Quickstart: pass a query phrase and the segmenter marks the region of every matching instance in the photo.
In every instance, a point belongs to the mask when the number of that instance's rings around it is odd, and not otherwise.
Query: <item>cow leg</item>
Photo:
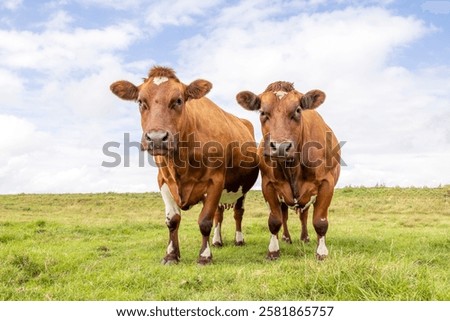
[[[328,183],[323,183],[319,190],[317,200],[314,205],[313,218],[313,225],[317,234],[318,244],[316,250],[316,257],[319,261],[325,259],[328,255],[328,250],[326,246],[326,235],[328,228],[328,208],[331,202],[332,197],[333,193],[333,187],[330,187]]]
[[[287,224],[288,218],[288,207],[285,203],[281,203],[281,208],[283,220],[282,224],[283,228],[283,231],[282,240],[289,244],[292,244],[291,236],[290,235]]]
[[[301,223],[301,231],[300,240],[304,242],[304,243],[308,243],[310,240],[307,227],[308,212],[308,208],[302,212],[301,209],[297,209]]]
[[[235,230],[235,245],[237,246],[241,246],[245,244],[243,235],[242,230],[242,222],[244,211],[244,205],[245,195],[238,199],[234,207]]]
[[[223,244],[221,232],[221,230],[223,219],[224,207],[220,205],[217,207],[214,217],[214,230],[212,242],[214,247],[221,247]]]
[[[209,243],[210,234],[212,229],[214,215],[218,207],[221,194],[222,190],[222,185],[217,186],[213,185],[208,188],[206,197],[204,203],[203,207],[199,216],[198,222],[201,234],[202,234],[202,243],[198,259],[198,263],[202,265],[208,264],[212,262],[212,256],[211,249]]]
[[[167,264],[178,263],[180,258],[179,242],[178,235],[178,231],[181,219],[181,213],[180,209],[175,202],[167,184],[163,184],[161,188],[161,193],[163,200],[165,204],[165,213],[166,217],[165,221],[167,226],[169,230],[169,240],[164,259],[162,261],[163,264]]]
[[[270,213],[268,221],[268,225],[271,236],[267,256],[267,258],[271,260],[275,260],[279,258],[280,254],[280,250],[278,238],[278,232],[280,231],[283,221],[282,216],[281,205],[278,199],[277,194],[272,186],[268,184],[264,184],[262,189],[264,197],[270,208]]]

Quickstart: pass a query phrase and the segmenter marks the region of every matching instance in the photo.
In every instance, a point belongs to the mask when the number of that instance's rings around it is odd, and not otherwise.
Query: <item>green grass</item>
[[[326,238],[330,256],[323,262],[316,261],[314,254],[316,242],[314,236],[308,245],[299,242],[300,225],[298,218],[290,211],[289,227],[295,242],[291,245],[281,243],[282,257],[277,261],[267,261],[265,257],[269,239],[267,224],[267,209],[260,192],[254,191],[248,195],[243,226],[246,244],[243,248],[233,246],[234,226],[232,211],[225,212],[224,230],[224,248],[213,248],[214,263],[209,266],[198,266],[196,262],[201,240],[197,222],[199,206],[183,213],[180,232],[181,262],[173,267],[160,265],[168,240],[168,232],[164,222],[164,206],[158,193],[126,194],[0,195],[0,300],[287,300],[450,300],[450,186],[439,188],[345,188],[336,190],[330,210],[330,227]],[[310,233],[313,237],[313,226],[309,223]]]

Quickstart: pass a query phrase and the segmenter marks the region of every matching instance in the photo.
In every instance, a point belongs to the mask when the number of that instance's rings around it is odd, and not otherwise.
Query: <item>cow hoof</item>
[[[283,235],[282,238],[283,241],[289,244],[292,244],[292,241],[290,237],[291,236],[287,236]]]
[[[280,252],[279,250],[277,251],[271,252],[269,251],[267,255],[267,259],[270,260],[277,260],[280,256]]]
[[[310,240],[309,236],[305,236],[307,237],[301,237],[301,241],[305,243],[309,243],[310,241]]]
[[[181,260],[177,257],[172,255],[166,255],[166,256],[161,262],[161,264],[166,265],[170,265],[179,264],[177,263]]]
[[[245,242],[243,241],[235,241],[235,246],[241,246],[245,245]]]
[[[318,261],[322,261],[326,259],[327,255],[321,255],[317,253],[316,254],[316,258]]]
[[[198,259],[198,264],[201,265],[208,265],[212,263],[212,257],[206,257],[200,256]]]
[[[217,241],[212,244],[214,247],[222,247],[223,245],[223,243],[219,241]]]

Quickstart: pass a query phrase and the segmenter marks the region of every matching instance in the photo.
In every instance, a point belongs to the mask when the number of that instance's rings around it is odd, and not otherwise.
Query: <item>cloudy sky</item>
[[[327,100],[318,110],[344,145],[343,158],[347,166],[343,167],[339,185],[435,186],[450,183],[450,1],[365,0],[229,1],[174,0],[170,1],[120,0],[58,0],[50,1],[0,0],[0,193],[139,192],[157,190],[156,169],[150,164],[146,155],[139,153],[134,143],[140,140],[140,119],[137,104],[118,100],[109,90],[109,84],[123,78],[138,84],[153,64],[173,67],[182,81],[188,83],[198,78],[209,79],[214,86],[208,97],[230,112],[249,119],[255,124],[258,141],[261,137],[258,115],[240,108],[235,100],[235,94],[243,89],[261,93],[269,83],[279,80],[294,82],[297,89],[304,92],[316,87],[327,93]],[[120,164],[112,166],[120,158]]]

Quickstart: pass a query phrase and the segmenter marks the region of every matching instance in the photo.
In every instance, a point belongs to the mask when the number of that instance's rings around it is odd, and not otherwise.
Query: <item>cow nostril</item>
[[[286,142],[285,145],[285,152],[287,152],[291,149],[293,144],[290,142]]]
[[[277,149],[276,143],[271,141],[269,144],[270,148],[274,150]]]
[[[146,133],[145,136],[147,141],[152,141],[151,134],[150,133]]]
[[[167,141],[169,137],[169,133],[166,131],[164,136],[163,136],[161,140],[163,141],[161,142],[166,142]]]

